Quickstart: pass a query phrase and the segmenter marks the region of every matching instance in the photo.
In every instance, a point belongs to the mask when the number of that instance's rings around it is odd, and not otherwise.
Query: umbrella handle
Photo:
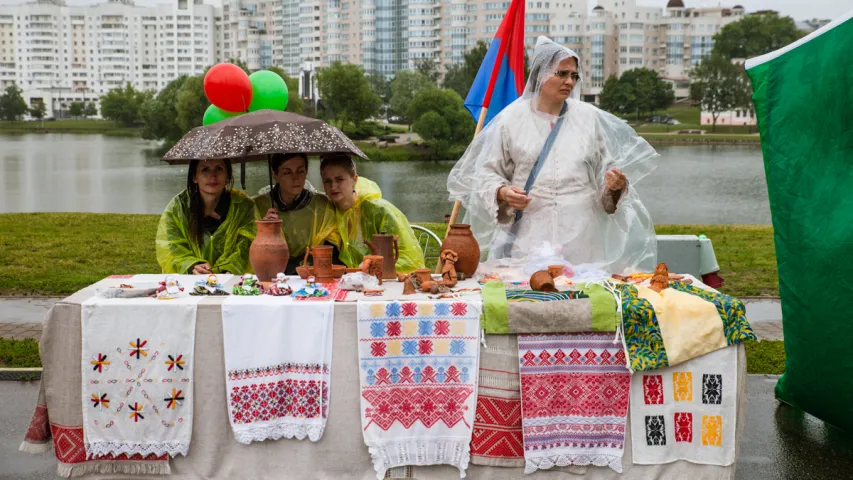
[[[240,171],[241,175],[241,186],[243,191],[247,190],[246,189],[245,182],[246,169],[245,160],[245,156],[244,156],[242,157],[241,158],[241,167]]]
[[[270,188],[269,195],[270,195],[271,207],[275,208],[276,203],[275,202],[273,196],[273,183],[271,171],[272,171],[271,159],[271,155],[269,154],[267,155],[268,163],[268,171]]]

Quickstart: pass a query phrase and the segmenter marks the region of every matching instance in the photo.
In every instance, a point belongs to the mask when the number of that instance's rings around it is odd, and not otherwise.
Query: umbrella
[[[164,155],[163,160],[171,164],[188,163],[193,160],[224,159],[241,159],[241,183],[245,189],[244,177],[246,161],[268,159],[272,153],[296,153],[315,154],[342,153],[354,155],[367,160],[368,158],[352,141],[338,129],[321,120],[303,116],[293,113],[274,110],[259,110],[234,117],[209,125],[195,128],[189,132]]]

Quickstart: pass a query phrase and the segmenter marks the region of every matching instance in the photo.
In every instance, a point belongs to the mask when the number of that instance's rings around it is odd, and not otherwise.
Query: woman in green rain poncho
[[[230,188],[233,181],[231,163],[227,160],[217,160],[199,161],[195,160],[190,163],[187,178],[187,189],[173,198],[164,211],[159,223],[155,241],[156,258],[164,273],[191,274],[225,273],[243,274],[251,270],[248,258],[250,245],[256,234],[254,203],[244,192]]]
[[[354,164],[349,156],[340,154],[325,158],[321,164],[321,176],[326,194],[335,206],[337,228],[340,239],[340,260],[350,268],[355,268],[362,262],[363,256],[369,254],[370,250],[363,240],[370,240],[374,234],[384,233],[398,236],[399,258],[396,264],[397,273],[409,273],[416,269],[425,267],[423,254],[407,219],[403,213],[389,202],[381,198],[381,193],[377,184],[365,178],[359,178]]]
[[[308,165],[307,155],[302,153],[294,154],[274,154],[271,159],[272,175],[276,183],[272,190],[272,202],[269,194],[262,194],[253,198],[258,215],[264,217],[272,206],[282,221],[282,232],[289,248],[291,258],[287,265],[286,274],[291,275],[296,273],[295,269],[301,262],[307,249],[313,246],[327,244],[335,246],[340,243],[335,226],[335,211],[334,206],[325,195],[319,194],[306,187],[306,181]]]

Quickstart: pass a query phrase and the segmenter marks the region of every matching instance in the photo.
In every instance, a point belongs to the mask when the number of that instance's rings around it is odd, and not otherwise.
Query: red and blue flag
[[[465,100],[464,105],[472,115],[475,121],[478,121],[483,108],[488,108],[484,126],[504,108],[522,95],[525,84],[524,71],[524,40],[525,0],[512,0],[499,28],[489,47],[481,66]]]

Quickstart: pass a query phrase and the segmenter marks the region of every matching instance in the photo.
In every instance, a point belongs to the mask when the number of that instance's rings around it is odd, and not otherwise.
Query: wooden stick
[[[450,230],[450,225],[455,224],[460,210],[461,203],[458,199],[454,203],[449,221],[447,230],[445,234],[445,240]],[[488,110],[488,107],[482,107],[474,135],[476,137],[483,129]],[[442,261],[439,259],[436,268],[436,273],[440,273],[443,265]]]

